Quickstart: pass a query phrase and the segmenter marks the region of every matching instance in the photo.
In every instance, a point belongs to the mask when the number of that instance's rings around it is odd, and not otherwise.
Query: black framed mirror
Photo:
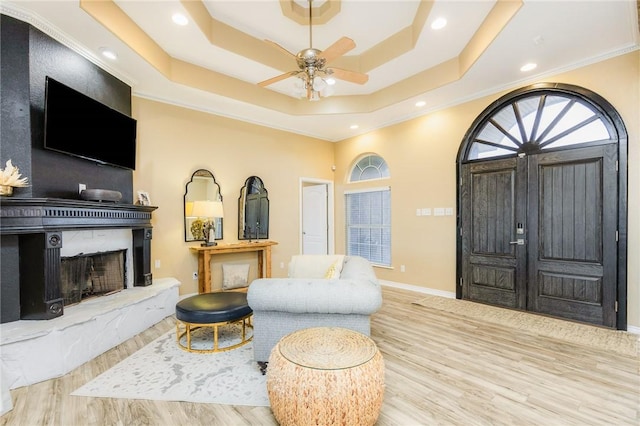
[[[269,205],[268,192],[264,186],[263,181],[258,176],[251,176],[245,181],[245,185],[241,188],[240,192],[238,214],[238,240],[252,240],[265,239],[269,238]]]
[[[221,240],[223,237],[223,208],[221,190],[213,175],[210,171],[203,169],[199,169],[194,172],[190,180],[186,185],[186,191],[184,197],[184,214],[185,242],[203,241],[205,245],[215,245],[215,240]]]

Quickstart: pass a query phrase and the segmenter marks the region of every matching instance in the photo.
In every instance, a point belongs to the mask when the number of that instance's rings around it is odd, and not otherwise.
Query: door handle
[[[518,239],[515,241],[510,241],[509,244],[512,245],[521,245],[521,246],[525,244],[525,243],[524,239]]]

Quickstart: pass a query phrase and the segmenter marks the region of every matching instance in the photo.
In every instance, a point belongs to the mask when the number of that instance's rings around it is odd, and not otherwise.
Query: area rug
[[[613,330],[543,316],[504,308],[495,307],[465,300],[453,299],[436,296],[428,296],[412,303],[425,307],[443,311],[473,319],[509,327],[532,334],[561,340],[629,356],[640,357],[640,336],[623,331]]]
[[[239,348],[224,352],[212,353],[191,353],[179,348],[176,342],[175,331],[169,331],[116,365],[73,392],[71,395],[80,396],[155,400],[254,406],[269,406],[265,377],[261,373],[253,358],[253,350],[251,342]],[[221,347],[240,341],[240,326],[226,326],[221,328],[219,339]],[[195,330],[192,339],[192,348],[210,348],[212,340],[211,328]]]

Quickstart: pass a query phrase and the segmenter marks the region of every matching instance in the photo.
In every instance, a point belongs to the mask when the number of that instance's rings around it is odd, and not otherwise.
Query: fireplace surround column
[[[21,319],[43,320],[57,317],[63,314],[63,301],[60,286],[60,250],[62,246],[62,232],[44,232],[46,233],[26,234],[19,237],[20,265],[20,293]]]

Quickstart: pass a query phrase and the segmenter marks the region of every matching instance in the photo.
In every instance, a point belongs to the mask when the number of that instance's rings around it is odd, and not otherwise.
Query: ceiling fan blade
[[[267,80],[257,83],[259,86],[264,87],[280,81],[286,79],[295,75],[299,73],[299,71],[293,71],[291,72],[285,73]]]
[[[296,55],[290,52],[286,49],[278,44],[272,41],[268,40],[264,40],[266,43],[270,45],[293,57],[295,61],[295,59]]]
[[[336,68],[330,68],[326,71],[331,71],[330,75],[338,79],[358,84],[364,84],[368,81],[369,77],[368,75],[363,73],[352,71]]]
[[[343,55],[349,51],[356,47],[355,42],[351,39],[347,37],[342,37],[337,41],[319,54],[318,57],[325,59],[327,63]]]

